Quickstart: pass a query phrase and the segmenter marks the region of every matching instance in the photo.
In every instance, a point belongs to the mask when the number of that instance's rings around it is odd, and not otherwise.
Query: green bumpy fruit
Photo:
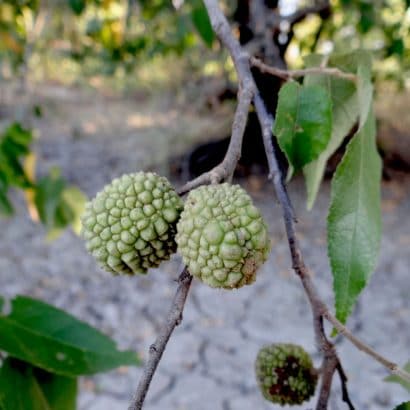
[[[300,346],[292,344],[272,344],[272,345],[264,347],[258,353],[255,364],[255,370],[258,383],[263,395],[268,401],[282,405],[293,405],[300,404],[307,400],[314,394],[318,377],[309,354]]]
[[[94,199],[86,205],[86,210],[82,218],[82,235],[86,240],[86,247],[98,261],[104,269],[115,274],[122,274],[145,273],[149,267],[156,267],[163,261],[169,259],[176,249],[175,237],[177,221],[183,208],[183,203],[167,179],[150,172],[140,172],[125,175],[114,180],[98,193]]]
[[[178,245],[178,251],[181,255],[191,274],[212,287],[231,289],[250,284],[255,281],[257,269],[266,261],[270,248],[270,241],[268,237],[267,228],[258,209],[253,205],[250,196],[239,186],[225,183],[218,185],[202,186],[190,192],[180,219],[177,225],[177,232],[176,241]]]

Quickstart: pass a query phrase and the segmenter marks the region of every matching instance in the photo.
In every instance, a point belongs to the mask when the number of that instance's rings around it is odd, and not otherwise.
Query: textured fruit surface
[[[230,289],[237,288],[254,282],[257,270],[267,258],[270,248],[270,244],[266,225],[262,218],[258,209],[253,205],[250,196],[239,186],[226,184],[202,186],[190,192],[180,219],[178,223],[176,240],[178,245],[178,251],[181,255],[191,274],[210,286]]]
[[[96,195],[94,199],[86,205],[86,210],[82,218],[82,235],[86,240],[86,247],[98,261],[104,269],[115,274],[145,273],[148,268],[158,266],[162,261],[167,260],[176,249],[175,237],[177,221],[183,208],[183,203],[170,184],[168,180],[153,173],[138,172],[133,174],[127,174],[115,179]]]
[[[309,355],[304,349],[297,345],[289,344],[273,344],[263,347],[258,353],[255,364],[256,377],[260,388],[264,397],[271,402],[285,405],[300,404],[309,399],[314,393],[317,382],[317,374],[313,367],[312,361]]]

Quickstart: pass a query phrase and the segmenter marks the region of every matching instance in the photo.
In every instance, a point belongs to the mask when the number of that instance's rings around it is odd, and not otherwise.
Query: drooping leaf
[[[297,170],[316,159],[326,147],[330,139],[332,123],[332,107],[329,95],[324,87],[317,85],[302,86],[295,82],[289,82],[283,86],[280,90],[274,130],[275,135],[282,150],[285,154],[290,164]]]
[[[4,362],[0,370],[0,410],[6,410],[10,409],[17,410],[76,410],[77,379],[49,373],[34,367],[27,363],[14,358],[8,357]]]
[[[359,110],[363,112],[362,118],[366,118],[365,111],[368,111],[371,101],[371,85],[370,78],[371,66],[371,59],[369,53],[363,50],[359,50],[352,53],[331,56],[328,62],[328,67],[336,67],[346,72],[358,74],[359,88],[352,81],[329,75],[319,74],[314,74],[306,76],[303,83],[307,85],[315,84],[323,86],[327,89],[332,101],[332,111],[333,121],[330,141],[325,149],[316,160],[305,166],[303,170],[305,178],[308,197],[307,200],[307,208],[311,209],[315,201],[323,176],[327,162],[331,155],[336,151],[356,122],[359,114]],[[320,66],[323,60],[324,56],[318,55],[312,55],[305,61],[308,67]],[[358,89],[361,90],[361,100],[359,104]]]
[[[399,384],[409,392],[410,392],[410,382],[407,381],[398,376],[394,375],[390,375],[383,380],[387,382],[397,383]],[[408,361],[404,367],[404,371],[405,370],[408,372],[410,372],[410,361]]]
[[[95,329],[63,311],[45,303],[28,297],[18,296],[12,302],[12,309],[10,314],[6,316],[0,316],[0,350],[6,351],[10,356],[18,358],[50,372],[62,375],[73,377],[84,374],[91,374],[111,369],[123,365],[135,365],[139,363],[136,353],[129,351],[119,351],[112,340]]]
[[[303,170],[305,178],[308,198],[307,199],[307,206],[310,210],[314,203],[324,172],[327,160],[336,150],[353,126],[357,118],[358,105],[355,85],[350,81],[326,75],[310,75],[305,77],[304,83],[308,85],[313,84],[321,85],[327,89],[332,101],[332,111],[333,121],[330,141],[325,149],[316,160],[305,166]]]
[[[358,131],[347,147],[346,152],[333,177],[331,192],[331,201],[327,224],[328,244],[328,250],[334,281],[334,287],[336,306],[336,317],[344,323],[351,312],[358,296],[366,284],[375,266],[379,247],[381,231],[380,196],[381,162],[376,146],[375,135],[375,120],[374,115],[371,110],[362,129]]]
[[[191,18],[194,25],[202,39],[208,47],[211,47],[215,39],[215,34],[212,28],[207,11],[202,1],[197,1],[191,13]]]

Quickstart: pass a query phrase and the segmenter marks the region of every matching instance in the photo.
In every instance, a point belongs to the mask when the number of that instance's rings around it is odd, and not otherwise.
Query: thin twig
[[[357,76],[354,74],[345,72],[337,68],[331,67],[313,67],[304,69],[296,70],[285,70],[270,66],[266,64],[258,58],[254,57],[250,57],[250,64],[255,67],[259,68],[261,72],[270,74],[277,77],[287,80],[289,79],[302,77],[311,74],[319,74],[330,75],[336,77],[354,82],[358,81],[357,80]]]
[[[340,362],[339,362],[336,368],[337,371],[339,375],[341,383],[342,395],[342,400],[348,404],[349,410],[355,410],[355,409],[350,399],[349,394],[347,388],[347,377],[342,366]]]
[[[180,324],[185,303],[190,287],[193,278],[185,267],[178,279],[179,285],[175,295],[170,309],[167,316],[166,322],[162,327],[160,332],[154,344],[151,345],[149,351],[149,358],[145,365],[142,376],[140,380],[135,394],[128,409],[131,410],[141,410],[147,393],[152,379],[164,351],[171,335],[176,326]]]
[[[354,345],[360,350],[370,356],[381,364],[385,367],[389,369],[392,374],[396,375],[409,382],[410,382],[410,373],[399,367],[396,363],[392,362],[374,350],[351,333],[352,332],[335,317],[334,317],[327,308],[323,310],[323,317],[331,323],[335,327],[337,331],[349,340]]]

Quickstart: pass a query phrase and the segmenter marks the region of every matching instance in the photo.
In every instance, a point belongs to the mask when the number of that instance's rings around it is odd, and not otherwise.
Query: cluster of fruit
[[[270,243],[265,222],[249,196],[240,186],[227,183],[200,187],[191,191],[187,198],[185,205],[167,179],[152,173],[138,172],[115,179],[100,192],[96,196],[87,206],[83,219],[83,236],[87,242],[87,248],[98,261],[104,269],[116,274],[146,273],[149,268],[156,267],[163,261],[168,259],[176,250],[180,253],[191,274],[212,287],[232,289],[254,282],[257,270],[267,258],[270,248]]]
[[[184,204],[167,179],[150,172],[140,172],[125,175],[112,181],[87,204],[82,220],[82,233],[88,249],[104,269],[115,274],[125,274],[146,273],[149,268],[156,267],[178,250],[190,273],[204,283],[216,288],[235,289],[254,282],[258,268],[266,261],[270,248],[267,226],[258,209],[254,206],[250,197],[240,186],[226,183],[215,185],[202,186],[190,192]],[[261,349],[256,360],[256,375],[259,386],[265,398],[272,402],[282,404],[300,404],[314,393],[317,377],[309,356],[301,347],[287,344],[275,344]]]

